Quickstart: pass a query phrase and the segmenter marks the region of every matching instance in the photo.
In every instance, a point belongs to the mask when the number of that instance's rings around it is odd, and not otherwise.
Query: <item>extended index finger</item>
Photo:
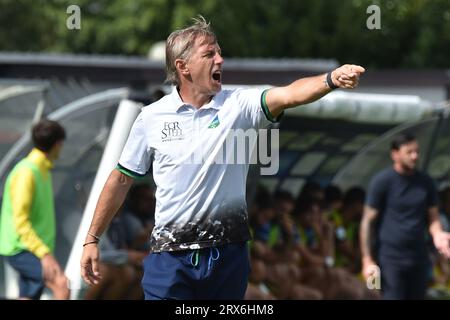
[[[362,73],[364,73],[365,72],[365,68],[361,67],[363,66],[356,65],[352,65],[351,68],[353,72]]]

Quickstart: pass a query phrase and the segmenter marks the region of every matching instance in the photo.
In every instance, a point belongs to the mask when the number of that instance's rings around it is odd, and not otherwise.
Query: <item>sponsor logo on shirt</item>
[[[217,114],[215,117],[208,127],[209,128],[215,128],[219,126],[220,124],[220,122]]]
[[[176,122],[164,122],[164,126],[162,130],[161,131],[161,136],[162,142],[178,140],[182,140],[185,138],[183,134],[182,130],[179,125],[179,122],[175,121]]]

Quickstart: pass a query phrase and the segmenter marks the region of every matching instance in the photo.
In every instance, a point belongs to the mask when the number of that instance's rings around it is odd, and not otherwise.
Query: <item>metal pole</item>
[[[141,105],[129,100],[122,100],[118,108],[102,158],[91,190],[73,246],[66,266],[65,273],[70,282],[71,295],[71,299],[78,299],[80,292],[83,287],[83,283],[80,274],[80,261],[82,253],[82,244],[89,228],[99,196],[108,177],[111,172],[116,166],[132,125],[141,109]]]

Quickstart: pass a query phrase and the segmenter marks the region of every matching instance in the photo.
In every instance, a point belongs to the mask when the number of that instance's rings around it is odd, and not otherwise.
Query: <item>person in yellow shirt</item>
[[[69,299],[68,281],[54,255],[56,229],[51,171],[54,162],[59,156],[66,135],[63,127],[57,122],[44,119],[32,127],[33,150],[26,157],[16,164],[7,178],[4,190],[0,218],[0,255],[6,256],[8,263],[20,274],[19,285],[19,297],[26,299],[39,299],[45,287],[49,288],[53,293],[55,299]]]

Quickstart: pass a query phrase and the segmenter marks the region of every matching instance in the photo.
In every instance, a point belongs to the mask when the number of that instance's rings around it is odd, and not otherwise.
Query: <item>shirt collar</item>
[[[171,94],[172,103],[173,103],[174,110],[178,111],[184,106],[188,106],[188,104],[184,103],[181,98],[178,91],[176,86],[173,86]],[[222,91],[220,91],[220,92],[213,96],[213,97],[209,103],[201,107],[201,109],[213,109],[220,110],[219,97],[222,93]]]
[[[47,170],[51,169],[53,166],[53,162],[49,160],[44,152],[34,147],[27,157],[28,159],[34,163],[39,167],[44,169]]]
[[[218,98],[221,96],[222,92],[222,90],[215,95],[213,97],[209,103],[201,108],[202,109],[214,109],[219,110],[221,105],[219,102],[220,99]]]
[[[179,94],[176,86],[173,86],[172,89],[171,96],[173,109],[177,111],[182,107],[186,105],[182,100]]]

